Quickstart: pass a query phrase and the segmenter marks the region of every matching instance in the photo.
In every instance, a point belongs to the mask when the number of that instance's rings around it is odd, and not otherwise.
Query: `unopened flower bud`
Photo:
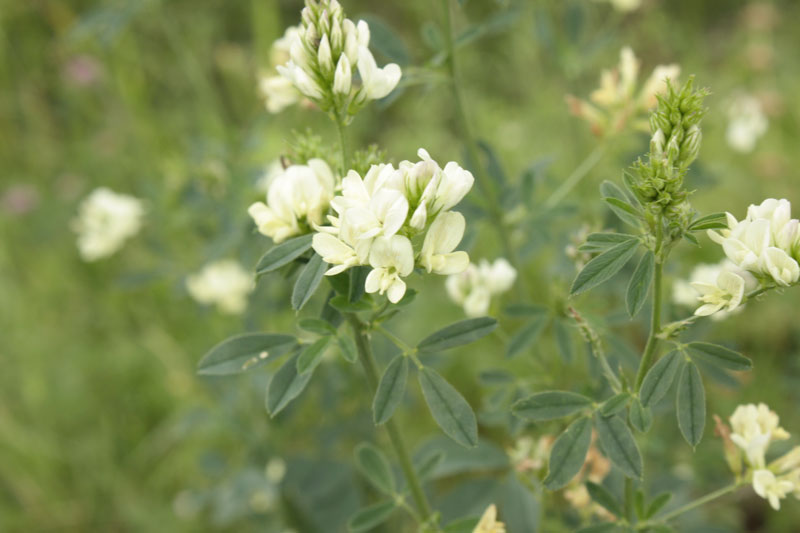
[[[665,142],[666,142],[663,130],[657,129],[655,133],[652,137],[650,143],[650,149],[652,154],[659,157],[663,156]]]
[[[693,125],[688,131],[681,148],[681,158],[684,165],[688,165],[698,157],[702,135],[700,128],[696,125]]]
[[[321,39],[318,51],[318,60],[319,66],[324,76],[328,76],[333,72],[334,68],[330,44],[326,33]]]
[[[349,93],[351,88],[352,74],[352,69],[350,63],[346,54],[342,54],[337,65],[334,77],[333,90],[335,94],[345,95]]]

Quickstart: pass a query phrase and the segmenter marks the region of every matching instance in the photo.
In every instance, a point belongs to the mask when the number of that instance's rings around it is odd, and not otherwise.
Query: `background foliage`
[[[294,318],[287,307],[291,285],[276,277],[261,281],[243,318],[226,317],[189,299],[183,278],[213,258],[234,257],[251,266],[269,244],[254,232],[244,209],[260,195],[255,186],[267,163],[286,150],[291,130],[310,126],[332,142],[333,128],[322,114],[295,108],[273,117],[265,112],[256,92],[256,76],[274,39],[298,19],[301,2],[268,0],[0,1],[0,301],[0,530],[9,531],[340,531],[349,514],[375,496],[352,468],[352,450],[359,441],[374,441],[368,394],[357,371],[333,361],[322,365],[305,395],[272,421],[264,409],[263,390],[274,368],[228,379],[196,377],[196,360],[220,339],[245,330],[290,331]],[[596,86],[600,70],[615,65],[621,45],[632,45],[647,72],[657,63],[676,62],[712,90],[701,156],[688,176],[694,204],[704,212],[728,210],[737,213],[766,196],[797,201],[800,65],[796,62],[798,3],[776,1],[772,20],[746,1],[650,1],[640,10],[624,16],[603,3],[582,0],[522,2],[467,1],[457,25],[474,36],[458,53],[476,134],[490,144],[501,166],[492,175],[511,184],[530,179],[524,203],[530,215],[514,235],[536,303],[562,310],[576,267],[562,251],[583,224],[610,228],[614,223],[595,194],[602,179],[619,180],[620,170],[647,148],[647,137],[631,134],[615,141],[579,189],[556,211],[542,217],[541,203],[598,143],[584,123],[568,114],[564,94],[584,96]],[[504,368],[520,387],[568,388],[592,372],[577,331],[568,327],[571,349],[565,358],[550,329],[512,361],[505,358],[503,336],[511,336],[523,321],[505,315],[497,334],[463,350],[442,355],[436,366],[478,410],[483,443],[476,451],[461,450],[439,434],[418,395],[410,395],[401,423],[419,453],[442,448],[449,454],[436,470],[434,503],[447,518],[479,513],[491,501],[498,501],[511,530],[541,509],[510,473],[505,451],[521,433],[537,436],[563,429],[554,422],[510,429],[493,412],[505,389],[478,379],[483,371]],[[402,65],[410,83],[384,104],[362,113],[352,127],[360,144],[376,142],[402,160],[424,145],[438,160],[463,159],[456,117],[436,59],[442,48],[439,9],[428,2],[347,2],[351,18],[369,18],[377,53]],[[765,401],[782,416],[782,427],[800,433],[797,311],[790,294],[751,304],[743,314],[698,327],[697,336],[728,341],[754,360],[756,371],[707,383],[708,411],[725,417],[743,401]],[[147,199],[146,229],[112,259],[90,265],[79,260],[69,226],[81,197],[100,184]],[[715,488],[729,475],[710,427],[694,455],[674,426],[672,405],[655,409],[656,438],[641,443],[648,468],[657,468],[657,457],[677,467],[648,475],[661,488],[682,487],[681,502]],[[685,520],[686,531],[791,531],[800,518],[800,505],[788,500],[780,513],[768,512],[765,501],[743,492]],[[740,89],[767,95],[770,129],[752,154],[737,154],[724,143],[726,99]],[[392,326],[413,342],[462,316],[461,309],[445,300],[441,278],[411,281],[419,293],[414,309]],[[609,350],[622,362],[641,349],[647,316],[628,322],[620,279],[607,298],[585,297],[581,309],[606,315]],[[680,248],[666,279],[684,278],[698,261],[716,262],[722,254],[702,236],[700,249]],[[542,531],[566,531],[575,518],[558,496],[547,496]],[[488,224],[472,224],[472,256],[493,258],[501,253]],[[289,467],[279,487],[264,476],[265,464],[279,456]],[[393,351],[388,344],[377,351],[384,365]]]

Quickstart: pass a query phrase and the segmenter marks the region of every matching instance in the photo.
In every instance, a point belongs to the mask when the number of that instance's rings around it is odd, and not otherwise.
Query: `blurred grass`
[[[358,377],[335,365],[326,365],[290,419],[270,421],[263,409],[264,375],[214,381],[196,378],[193,365],[206,349],[228,335],[247,329],[290,331],[293,317],[284,311],[287,292],[280,279],[262,282],[244,318],[226,318],[192,303],[182,286],[183,277],[213,258],[234,256],[251,266],[268,244],[252,232],[244,208],[258,196],[253,185],[267,163],[285,149],[290,130],[310,126],[331,141],[333,131],[323,115],[298,109],[268,117],[255,91],[257,72],[265,63],[271,41],[298,18],[299,1],[0,1],[0,232],[0,531],[282,531],[277,514],[253,512],[248,492],[236,493],[275,455],[315,458],[326,463],[297,464],[294,472],[326,467],[345,516],[363,492],[342,465],[355,441],[373,438]],[[743,212],[747,205],[768,196],[786,197],[800,205],[797,188],[800,67],[796,61],[798,2],[776,2],[774,27],[756,31],[745,1],[653,1],[626,17],[595,1],[523,1],[513,24],[458,51],[475,132],[493,146],[512,180],[535,161],[554,160],[533,192],[539,202],[597,145],[585,124],[566,113],[565,93],[586,96],[596,85],[600,69],[615,65],[620,47],[630,43],[642,61],[643,74],[659,63],[676,62],[712,89],[701,157],[692,176],[699,210]],[[783,427],[800,432],[797,316],[792,293],[770,296],[725,323],[702,326],[705,338],[735,342],[757,362],[741,389],[709,384],[709,412],[726,416],[742,401],[765,401],[782,416]],[[421,144],[438,160],[462,159],[461,144],[447,86],[434,83],[408,87],[389,107],[364,112],[353,125],[358,142],[379,142],[396,160],[410,158]],[[548,228],[524,228],[542,234],[542,244],[528,255],[539,303],[563,299],[574,270],[560,251],[584,220],[604,221],[595,190],[601,179],[613,179],[647,146],[645,137],[630,135],[619,140],[568,201],[565,215]],[[81,197],[100,184],[147,199],[149,215],[144,232],[108,261],[87,265],[78,259],[69,225]],[[428,2],[378,3],[364,1],[344,2],[350,15],[376,15],[404,39],[412,65],[422,64],[439,51],[424,42],[441,13]],[[654,429],[674,438],[644,442],[648,454],[693,466],[659,474],[671,478],[694,470],[695,495],[718,486],[727,474],[710,430],[696,454],[681,445],[668,411]],[[770,129],[753,154],[736,154],[724,144],[725,99],[739,87],[771,97]],[[766,512],[762,500],[745,496],[716,506],[708,513],[724,531],[795,532],[800,512],[792,501],[779,513]],[[441,280],[414,280],[423,297],[412,314],[395,326],[410,340],[461,315],[454,305],[442,302]],[[576,382],[586,371],[582,357],[563,365],[549,353],[553,343],[544,343],[534,356],[513,364],[519,374],[549,385]],[[475,406],[485,401],[475,381],[479,369],[504,365],[489,341],[443,365]],[[304,525],[309,498],[301,482],[284,490],[285,519]],[[695,262],[719,259],[719,250],[706,246],[683,251],[668,275],[686,276]],[[468,1],[460,25],[489,18],[508,3]],[[473,255],[493,257],[498,253],[490,228],[480,228]],[[755,69],[748,53],[754,42],[772,53],[772,62]],[[431,423],[404,417],[413,440],[430,433]],[[347,422],[317,418],[320,405],[336,409]],[[22,208],[8,194],[21,189],[32,199]],[[608,302],[587,303],[589,311],[606,312]],[[424,412],[417,397],[409,399],[412,413]],[[625,327],[631,342],[641,343],[635,328]],[[302,532],[325,527],[305,522]]]

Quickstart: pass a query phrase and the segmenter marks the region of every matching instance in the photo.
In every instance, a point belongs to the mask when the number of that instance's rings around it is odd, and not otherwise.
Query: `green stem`
[[[712,501],[720,497],[735,491],[742,483],[737,482],[717,490],[706,495],[659,517],[655,523],[661,523],[666,522],[676,517]]]
[[[459,79],[455,53],[455,38],[451,10],[451,0],[442,0],[445,19],[446,47],[447,59],[446,63],[450,79],[450,83],[458,119],[462,129],[462,134],[469,158],[472,164],[478,186],[486,201],[491,219],[496,230],[505,256],[518,272],[522,272],[516,252],[511,245],[509,238],[509,231],[505,223],[503,210],[498,200],[491,178],[484,169],[475,139],[472,132],[466,110],[466,106]],[[520,275],[519,280],[525,291],[524,276]]]
[[[634,509],[634,497],[633,482],[632,478],[625,477],[624,486],[624,508],[625,518],[629,523],[633,523]]]
[[[660,322],[662,302],[662,281],[663,263],[665,259],[661,253],[663,237],[662,219],[659,217],[657,221],[655,252],[656,259],[653,283],[653,306],[652,310],[650,330],[646,346],[641,359],[636,378],[635,391],[638,394],[645,376],[653,361],[655,355],[656,347],[659,341],[658,335],[660,332],[661,326]]]
[[[601,159],[607,149],[607,144],[603,143],[598,145],[583,161],[562,183],[547,199],[544,204],[548,209],[552,209],[572,191]]]
[[[350,161],[350,155],[346,136],[344,120],[337,115],[336,121],[341,153],[341,173],[343,178],[349,169]]]
[[[398,458],[400,466],[416,506],[422,516],[423,521],[428,521],[432,515],[432,511],[420,481],[414,469],[412,461],[404,441],[395,421],[391,419],[384,424],[391,443]],[[372,351],[371,345],[367,336],[366,326],[354,313],[347,313],[347,320],[351,325],[360,361],[364,369],[370,389],[373,395],[377,390],[379,379],[377,367]]]

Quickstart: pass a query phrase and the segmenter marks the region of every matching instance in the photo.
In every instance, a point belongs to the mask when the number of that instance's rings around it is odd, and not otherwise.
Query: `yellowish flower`
[[[493,504],[487,508],[473,532],[474,533],[506,533],[505,523],[497,521],[497,507]]]

